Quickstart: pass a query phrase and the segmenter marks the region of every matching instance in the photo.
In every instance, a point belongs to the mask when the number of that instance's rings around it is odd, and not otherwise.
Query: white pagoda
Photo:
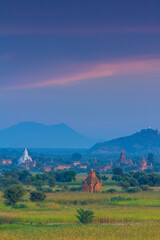
[[[32,162],[32,158],[28,155],[28,153],[26,146],[23,154],[19,159],[18,161],[18,165],[23,164],[25,164],[27,162]]]

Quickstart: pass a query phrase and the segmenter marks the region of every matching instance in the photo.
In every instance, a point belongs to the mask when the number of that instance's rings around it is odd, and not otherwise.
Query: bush
[[[48,181],[49,188],[50,187],[52,188],[56,186],[56,182],[54,177],[50,177]]]
[[[56,182],[70,182],[75,181],[76,177],[76,172],[72,170],[67,170],[69,171],[57,171],[55,174]]]
[[[101,176],[101,180],[105,181],[109,179],[108,178],[105,174],[104,176]]]
[[[138,187],[130,188],[126,191],[129,193],[135,193],[141,191],[141,188],[137,186]]]
[[[72,187],[71,186],[70,191],[81,191],[82,189],[82,187]]]
[[[62,191],[65,191],[63,192],[68,191],[69,191],[69,186],[67,185],[63,185],[62,187]]]
[[[132,178],[130,180],[130,186],[134,187],[139,185],[138,181],[136,179]]]
[[[48,187],[49,188],[45,187],[47,188],[42,188],[41,191],[43,191],[45,193],[52,193],[54,191],[52,189]]]
[[[78,203],[77,199],[76,201],[75,199],[72,203],[73,205],[77,205]]]
[[[143,191],[149,191],[150,190],[149,185],[140,185],[140,187],[142,190]]]
[[[123,179],[122,176],[118,175],[113,175],[112,178],[112,180],[117,181],[121,181]]]
[[[78,216],[77,214],[76,216],[81,223],[84,224],[92,223],[94,218],[94,213],[93,212],[89,210],[85,210],[81,208],[82,209],[77,209]]]
[[[85,201],[80,201],[80,204],[83,205],[87,205],[87,202]]]
[[[120,181],[120,183],[123,189],[127,190],[129,188],[130,184],[129,182],[125,181]]]
[[[38,191],[32,191],[30,194],[30,199],[32,202],[36,202],[36,205],[39,206],[39,202],[41,202],[45,200],[46,196],[44,192]]]
[[[116,196],[118,197],[111,197],[110,201],[112,202],[121,201],[130,201],[131,199],[132,198],[127,198],[120,196]]]
[[[15,204],[13,207],[13,208],[17,209],[21,209],[26,208],[28,207],[24,204]]]
[[[117,192],[117,190],[112,188],[110,189],[109,189],[105,192],[109,193],[113,193]]]
[[[114,167],[116,168],[112,168],[114,169],[112,170],[114,175],[118,175],[123,176],[123,169],[122,169],[119,167]]]

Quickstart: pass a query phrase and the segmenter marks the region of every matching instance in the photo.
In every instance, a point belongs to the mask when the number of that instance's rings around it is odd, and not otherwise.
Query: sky
[[[160,130],[160,16],[160,0],[154,0],[75,0],[1,0],[0,7],[0,130],[24,121],[34,121],[49,125],[63,122],[86,136],[97,139],[110,139],[131,134],[149,126]]]

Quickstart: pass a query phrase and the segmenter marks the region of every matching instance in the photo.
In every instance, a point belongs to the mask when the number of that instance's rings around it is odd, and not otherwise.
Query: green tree
[[[97,171],[95,171],[96,175],[99,180],[101,180],[101,176],[99,172]]]
[[[130,183],[126,181],[120,181],[120,183],[123,189],[127,190],[128,188],[129,190]]]
[[[118,175],[123,176],[123,170],[119,167],[114,167],[116,168],[112,168],[114,169],[112,170],[114,175]]]
[[[39,172],[42,167],[43,166],[41,162],[38,162],[36,165],[36,167],[38,168]]]
[[[93,212],[89,210],[85,210],[81,208],[79,209],[77,209],[78,216],[77,214],[76,216],[81,223],[84,224],[92,223],[94,218],[94,212]]]
[[[72,170],[68,170],[70,171],[57,171],[55,175],[56,181],[57,182],[70,182],[75,181],[76,177],[76,172]]]
[[[133,178],[130,178],[129,183],[130,181],[130,186],[135,187],[133,186],[138,186],[139,184],[137,180]]]
[[[30,194],[30,199],[31,201],[36,203],[37,207],[38,207],[40,202],[44,201],[46,197],[46,194],[44,192],[38,191],[32,191]]]
[[[24,187],[21,185],[14,185],[7,187],[4,191],[4,195],[3,195],[6,200],[6,204],[9,205],[14,206],[17,202],[21,200],[21,198],[25,195],[26,191]]]
[[[19,177],[19,181],[23,182],[21,183],[23,184],[29,186],[27,185],[31,185],[31,177],[32,175],[28,170],[24,169],[21,173],[20,171]]]
[[[50,188],[55,187],[56,183],[56,182],[54,177],[50,177],[48,180],[48,183],[49,187],[52,187]]]

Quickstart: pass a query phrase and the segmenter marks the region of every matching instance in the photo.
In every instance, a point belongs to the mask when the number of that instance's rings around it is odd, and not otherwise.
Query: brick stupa
[[[93,169],[91,169],[86,179],[87,180],[84,180],[82,184],[83,190],[83,191],[88,192],[101,192],[102,181],[101,181],[97,178],[96,174]]]
[[[143,171],[147,169],[152,169],[153,167],[151,162],[149,166],[147,162],[144,157],[143,155],[142,161],[140,163],[140,170]]]

